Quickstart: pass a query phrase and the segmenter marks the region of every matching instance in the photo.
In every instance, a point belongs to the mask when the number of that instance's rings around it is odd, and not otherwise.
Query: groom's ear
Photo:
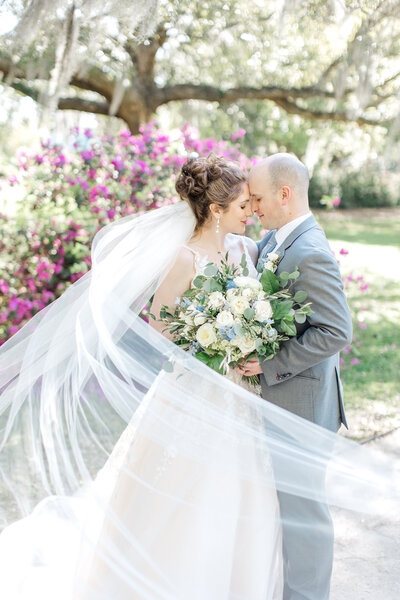
[[[282,206],[287,206],[291,195],[291,191],[289,186],[283,186],[281,189],[281,202]]]

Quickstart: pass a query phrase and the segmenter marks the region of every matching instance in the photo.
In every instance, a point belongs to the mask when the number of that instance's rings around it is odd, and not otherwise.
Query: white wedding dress
[[[283,600],[282,520],[276,492],[289,493],[301,508],[303,498],[376,515],[392,499],[398,514],[400,496],[391,460],[275,406],[248,390],[242,380],[236,385],[172,343],[139,318],[142,310],[173,265],[179,251],[192,237],[196,220],[189,206],[182,202],[140,215],[128,216],[101,229],[92,243],[92,269],[49,306],[38,313],[0,348],[0,513],[0,595],[8,600]],[[290,514],[294,548],[301,552],[302,510]],[[309,481],[321,481],[321,470],[327,471],[327,485],[310,485]],[[207,259],[196,256],[196,270],[201,271]],[[249,273],[256,278],[256,272],[248,257]]]
[[[241,442],[229,424],[217,431],[201,425],[208,420],[208,408],[194,418],[191,411],[177,410],[162,392],[179,380],[179,387],[190,390],[196,388],[203,398],[215,394],[214,384],[182,368],[170,373],[162,369],[115,446],[107,461],[91,484],[72,497],[46,499],[35,508],[34,514],[9,526],[0,537],[0,565],[5,566],[0,585],[8,600],[110,600],[114,598],[121,600],[282,600],[283,586],[282,542],[279,507],[269,454],[253,445]],[[212,404],[227,417],[240,418],[241,423],[264,432],[264,424],[251,407],[239,404],[228,388],[219,398],[212,397]],[[200,462],[195,451],[196,444],[212,449],[211,457]],[[195,254],[196,275],[201,273],[208,259]],[[257,277],[257,272],[246,250],[250,276]],[[231,377],[240,383],[236,373],[231,372]],[[65,511],[65,522],[60,516]]]
[[[154,589],[163,588],[176,600],[282,600],[283,581],[282,548],[279,508],[270,459],[265,452],[257,452],[256,448],[243,447],[246,457],[240,455],[240,446],[229,431],[219,437],[217,451],[230,458],[230,470],[222,470],[211,461],[200,465],[187,457],[187,451],[180,452],[180,430],[189,431],[192,444],[201,432],[189,414],[176,414],[161,393],[150,390],[99,476],[105,487],[113,486],[110,506],[114,514],[119,516],[129,532],[129,537],[140,541],[140,552],[130,543],[123,542],[127,534],[109,521],[104,523],[99,539],[95,558],[82,579],[87,579],[77,594],[79,600],[114,597],[120,600],[138,600],[145,596],[135,593],[99,557],[110,545],[124,548],[125,561],[154,584]],[[147,427],[153,430],[165,421],[176,420],[176,435],[165,448],[137,433],[142,419],[147,420]],[[220,399],[213,399],[227,415],[237,416],[237,403],[233,402],[230,391],[226,391]],[[208,260],[189,248],[194,253],[195,277],[202,273]],[[202,386],[202,395],[207,393],[207,382],[200,378],[196,382],[191,374],[187,381],[188,388]],[[243,461],[254,469],[245,482],[239,474],[238,464]],[[244,405],[239,416],[254,426],[255,412]],[[245,247],[250,277],[257,277],[257,272]],[[160,378],[174,378],[179,375],[162,372],[155,387],[160,388]],[[180,490],[180,505],[176,503],[176,490]],[[241,382],[234,371],[231,379]],[[158,415],[152,423],[150,413]],[[132,472],[138,478],[133,481]],[[154,590],[154,599],[159,597]]]

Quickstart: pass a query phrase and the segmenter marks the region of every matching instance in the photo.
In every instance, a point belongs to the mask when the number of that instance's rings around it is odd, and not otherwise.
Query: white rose
[[[267,261],[264,266],[264,269],[274,272],[276,270],[277,266],[274,262],[271,261]]]
[[[226,296],[227,300],[230,301],[237,295],[237,288],[231,288],[227,291]]]
[[[197,329],[196,338],[200,345],[204,347],[208,347],[217,340],[216,333],[213,326],[209,323],[205,323]]]
[[[239,315],[243,314],[246,309],[249,308],[249,303],[247,299],[241,296],[237,296],[230,302],[230,306],[234,314],[239,314]]]
[[[261,283],[256,279],[251,277],[243,276],[236,276],[233,281],[239,288],[248,287],[249,287],[253,289],[261,289],[262,287]]]
[[[255,302],[253,306],[255,313],[255,319],[260,322],[264,322],[268,319],[272,318],[273,312],[270,302],[266,300],[261,300]]]
[[[208,299],[208,303],[211,308],[213,309],[217,309],[222,307],[225,303],[225,299],[222,293],[218,291],[216,291],[211,293]]]
[[[255,340],[249,338],[243,337],[239,337],[234,339],[233,342],[241,351],[244,355],[251,353],[256,347]]]
[[[257,298],[257,300],[264,300],[267,296],[267,295],[262,289],[259,293],[258,291]]]
[[[267,254],[268,260],[272,262],[277,261],[279,258],[279,254],[278,254],[274,252],[271,252]]]
[[[248,300],[252,300],[255,296],[256,292],[257,291],[253,289],[246,287],[248,288],[242,288],[241,291],[241,295]]]
[[[221,311],[218,315],[216,319],[216,326],[219,328],[225,327],[229,327],[233,325],[234,321],[232,313],[229,311]]]
[[[194,320],[194,325],[199,326],[199,325],[203,325],[207,320],[207,319],[202,313],[198,313],[200,314],[195,315]]]
[[[192,316],[191,315],[187,313],[184,317],[183,319],[187,325],[192,325],[194,324],[194,320]]]

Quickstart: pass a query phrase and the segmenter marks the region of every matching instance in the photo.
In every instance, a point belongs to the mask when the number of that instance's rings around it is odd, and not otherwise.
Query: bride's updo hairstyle
[[[243,183],[247,183],[247,176],[236,164],[212,153],[206,157],[190,158],[182,167],[175,184],[176,190],[182,199],[188,202],[192,209],[197,220],[196,231],[210,218],[210,204],[216,204],[225,212],[228,208],[230,203],[239,196]]]

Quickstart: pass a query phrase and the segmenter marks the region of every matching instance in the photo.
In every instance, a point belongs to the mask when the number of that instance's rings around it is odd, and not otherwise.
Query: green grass
[[[377,209],[361,210],[356,211],[338,211],[330,213],[317,211],[318,219],[323,226],[328,239],[335,240],[340,240],[346,242],[356,242],[369,245],[400,246],[400,209]]]
[[[344,387],[345,401],[350,427],[349,435],[356,439],[366,439],[375,435],[387,432],[400,426],[400,270],[398,264],[393,264],[393,278],[382,276],[380,255],[387,260],[388,251],[393,247],[393,255],[398,252],[400,224],[400,211],[395,210],[386,212],[378,211],[376,216],[370,211],[363,211],[340,214],[318,214],[318,219],[330,240],[369,245],[374,244],[374,253],[376,260],[374,264],[366,264],[364,269],[360,272],[360,264],[353,264],[351,246],[348,255],[341,262],[342,272],[363,275],[369,286],[368,291],[362,292],[357,284],[349,284],[347,291],[349,305],[353,316],[354,336],[351,353],[342,353],[344,363],[341,374]],[[359,359],[359,364],[351,365],[351,359]],[[357,322],[363,323],[367,328],[361,329]]]

